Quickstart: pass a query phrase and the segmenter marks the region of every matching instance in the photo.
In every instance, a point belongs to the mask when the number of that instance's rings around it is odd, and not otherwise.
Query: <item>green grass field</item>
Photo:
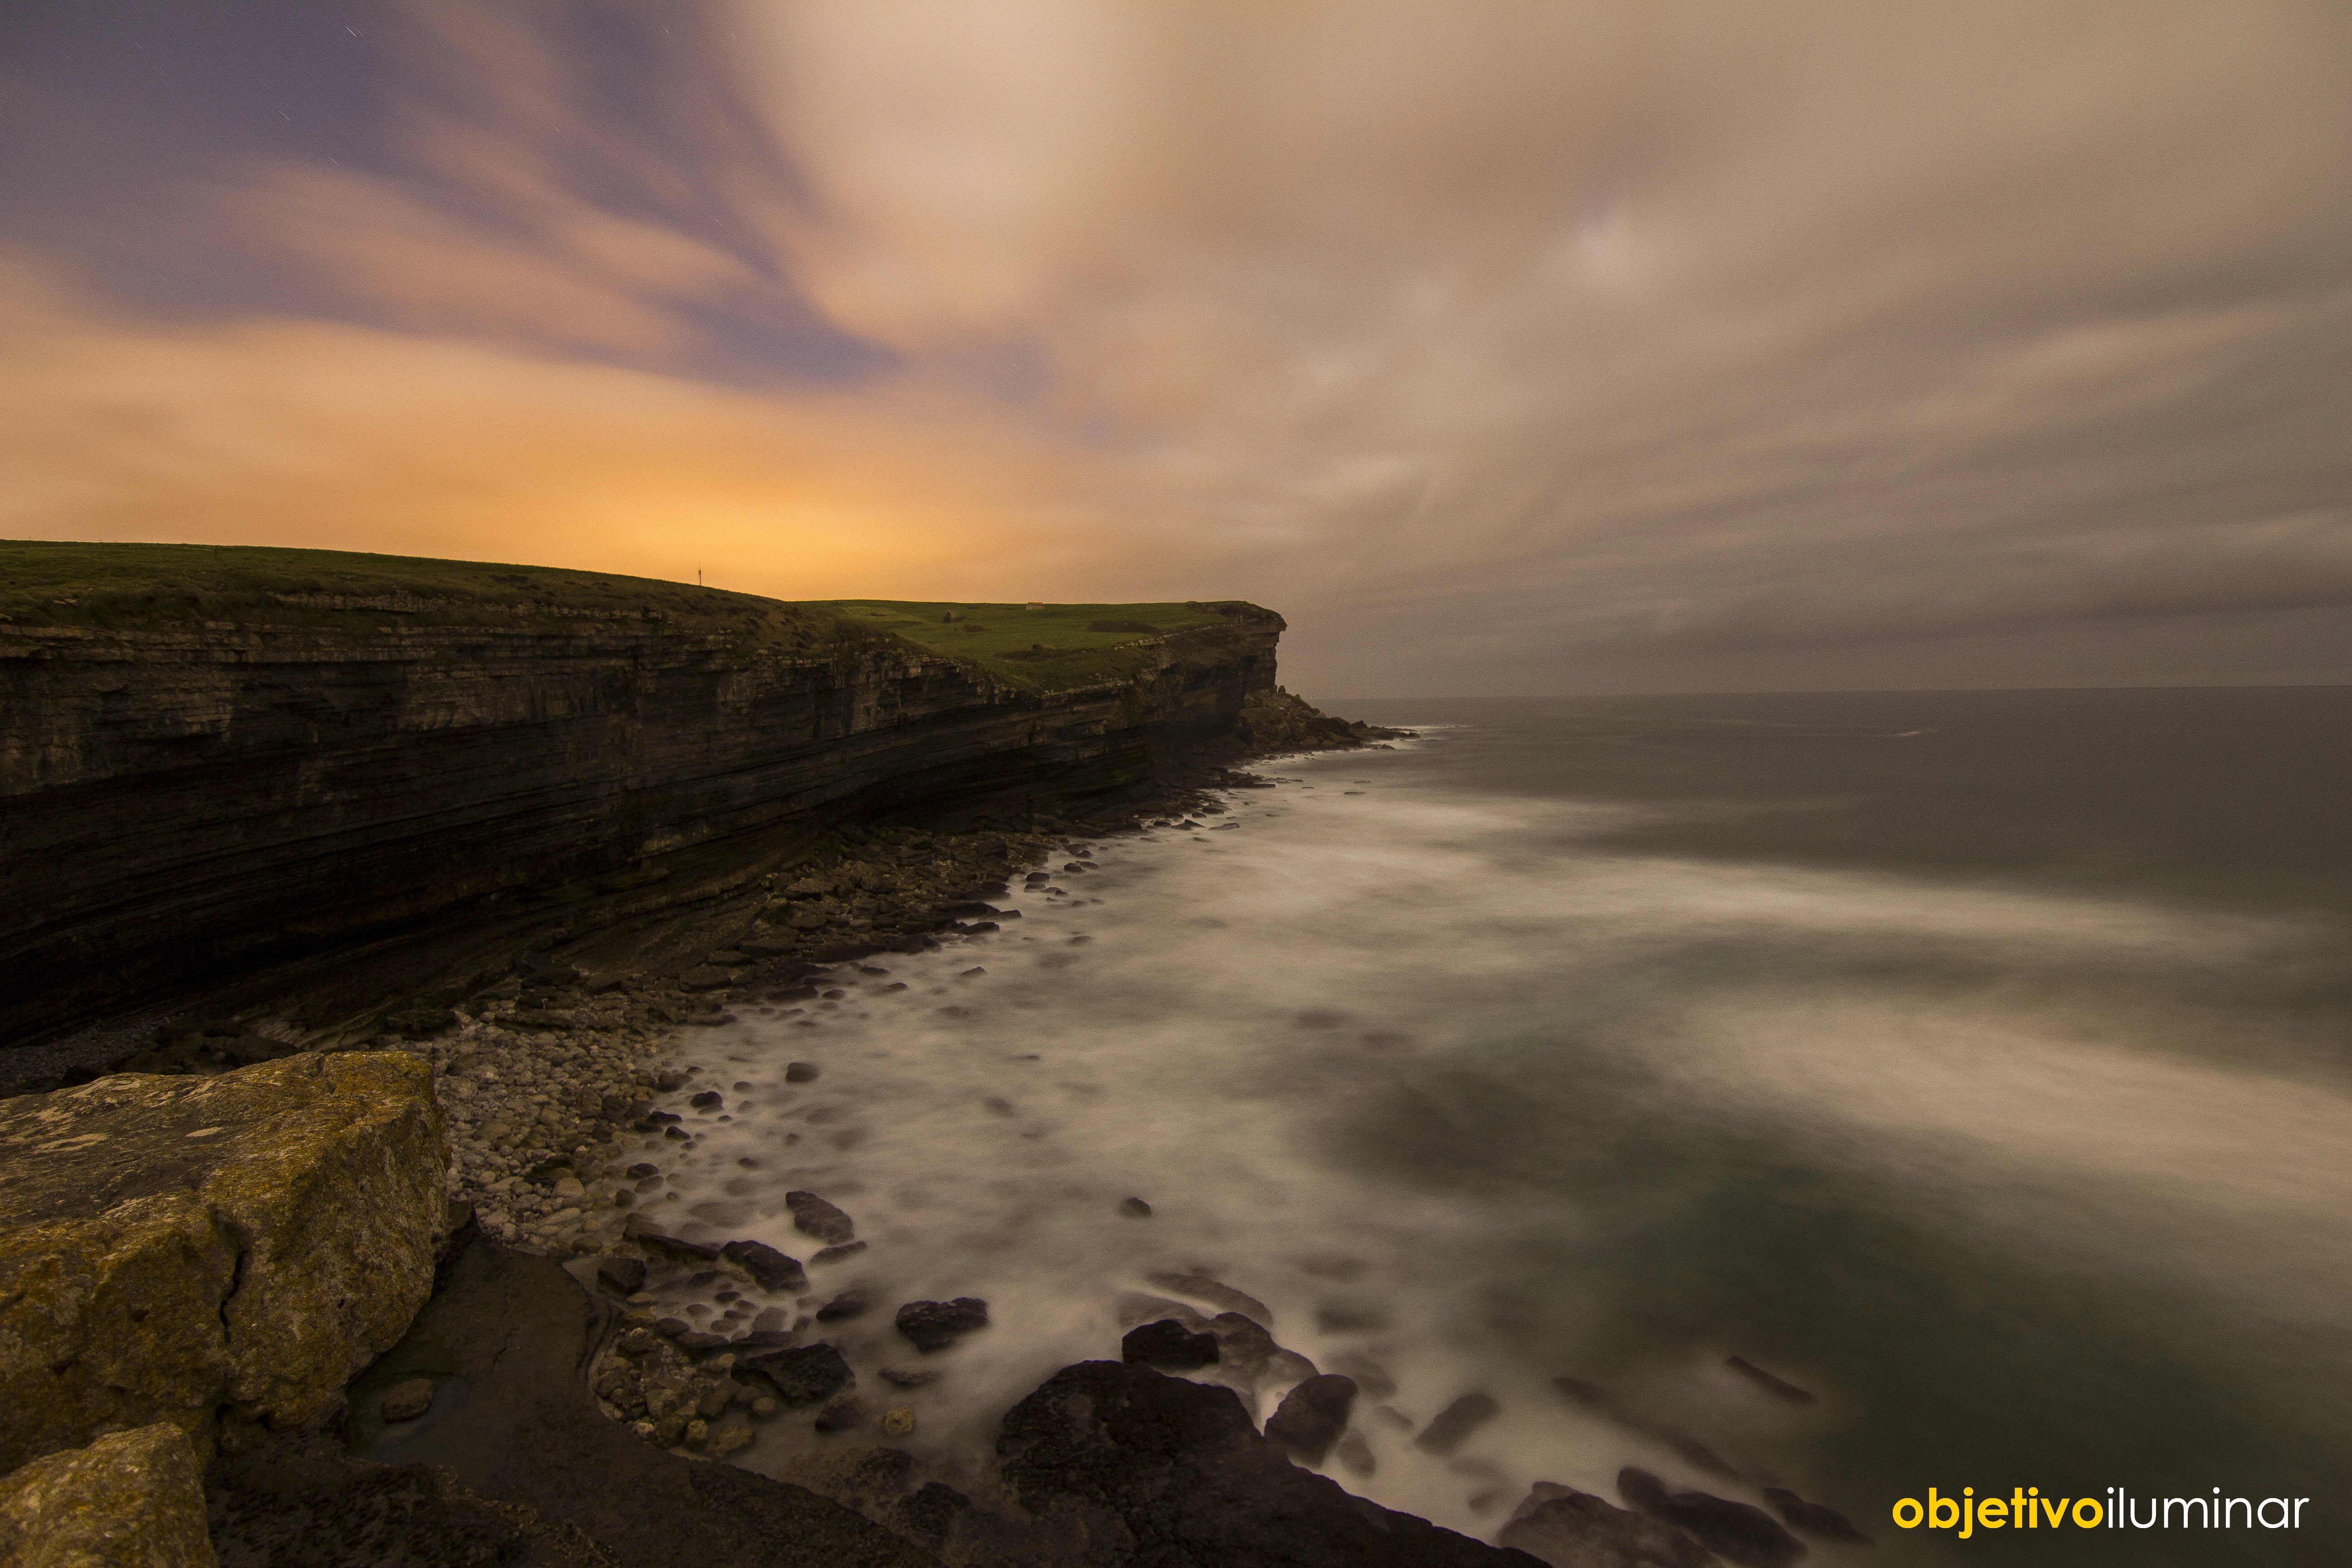
[[[477,625],[492,614],[501,622],[565,620],[583,616],[650,616],[668,629],[737,637],[760,646],[802,650],[893,636],[970,664],[1009,684],[1037,691],[1065,689],[1131,673],[1149,660],[1148,640],[1167,633],[1223,624],[1214,612],[1181,603],[1043,605],[873,601],[789,602],[665,581],[553,568],[268,547],[0,541],[0,617],[19,626],[75,626],[118,630],[196,621],[370,629],[394,615],[406,625]]]

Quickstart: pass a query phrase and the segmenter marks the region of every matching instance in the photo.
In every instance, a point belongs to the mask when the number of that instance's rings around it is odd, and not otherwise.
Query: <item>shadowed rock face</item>
[[[1255,1430],[1233,1391],[1164,1375],[1148,1367],[1095,1361],[1063,1369],[1006,1415],[996,1444],[1005,1481],[1027,1509],[1048,1519],[1064,1518],[1082,1529],[1099,1563],[1181,1563],[1198,1568],[1404,1568],[1534,1567],[1536,1560],[1517,1552],[1496,1549],[1350,1496],[1335,1483],[1296,1466]]]
[[[679,898],[767,847],[788,847],[839,814],[989,799],[1012,792],[1061,799],[1134,784],[1171,752],[1230,735],[1250,694],[1271,689],[1280,616],[1235,604],[1220,625],[1169,635],[1134,678],[1043,695],[998,683],[967,666],[890,638],[805,637],[793,644],[614,615],[403,626],[397,613],[357,614],[348,626],[182,623],[121,627],[0,626],[0,799],[10,830],[0,868],[0,1044],[36,1038],[121,1001],[224,972],[422,927],[493,921],[520,901],[615,879],[655,889],[629,900]],[[726,845],[723,867],[697,851]]]
[[[1636,1512],[1618,1509],[1598,1497],[1554,1483],[1538,1482],[1496,1537],[1497,1543],[1524,1551],[1555,1568],[1712,1568],[1714,1558],[1696,1542],[1671,1527]]]
[[[402,1053],[309,1055],[202,1079],[121,1074],[69,1089],[0,1101],[0,1469],[89,1441],[102,1431],[169,1421],[207,1450],[221,1424],[300,1423],[328,1405],[352,1369],[396,1341],[428,1295],[446,1219],[443,1132],[425,1064]]]
[[[1628,1505],[1689,1535],[1738,1568],[1784,1568],[1807,1552],[1806,1546],[1759,1508],[1694,1490],[1670,1493],[1658,1477],[1634,1467],[1625,1467],[1618,1475],[1618,1491]]]
[[[724,1464],[686,1460],[650,1446],[600,1413],[583,1373],[614,1314],[552,1261],[515,1253],[472,1236],[443,1268],[441,1284],[405,1337],[352,1384],[346,1448],[314,1431],[282,1432],[215,1463],[206,1479],[216,1543],[226,1565],[383,1563],[426,1568],[474,1563],[625,1568],[937,1568],[935,1556],[807,1490]],[[420,1377],[445,1390],[427,1416],[397,1432],[373,1417],[387,1390]]]

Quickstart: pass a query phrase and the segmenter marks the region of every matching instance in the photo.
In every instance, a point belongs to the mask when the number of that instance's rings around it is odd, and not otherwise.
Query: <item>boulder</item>
[[[786,1203],[794,1218],[795,1227],[803,1233],[828,1245],[840,1245],[851,1242],[855,1236],[854,1223],[845,1212],[813,1192],[796,1191],[787,1192]]]
[[[1265,1435],[1302,1463],[1320,1466],[1347,1427],[1358,1390],[1353,1379],[1338,1374],[1320,1374],[1306,1379],[1286,1394],[1275,1415],[1266,1421]]]
[[[1555,1568],[1712,1568],[1712,1556],[1693,1540],[1672,1528],[1643,1514],[1616,1508],[1601,1498],[1553,1483],[1538,1483],[1496,1538],[1497,1544],[1524,1551]]]
[[[1219,1341],[1213,1333],[1191,1331],[1181,1321],[1164,1320],[1139,1326],[1123,1336],[1120,1359],[1128,1363],[1147,1365],[1171,1372],[1184,1372],[1216,1364],[1220,1359]]]
[[[100,1436],[86,1447],[51,1453],[0,1479],[0,1561],[17,1568],[215,1568],[217,1560],[208,1534],[200,1467],[184,1431],[168,1421]]]
[[[1351,1496],[1335,1482],[1296,1466],[1255,1431],[1238,1396],[1231,1389],[1170,1377],[1144,1366],[1096,1361],[1066,1367],[1007,1413],[995,1443],[1004,1482],[1024,1507],[1045,1522],[1083,1533],[1097,1561],[1188,1564],[1192,1568],[1260,1568],[1272,1563],[1299,1568],[1534,1568],[1537,1560],[1514,1551],[1496,1549]]]
[[[735,1370],[741,1374],[756,1374],[772,1384],[780,1400],[788,1405],[804,1405],[821,1402],[855,1382],[855,1376],[839,1350],[828,1343],[822,1343],[739,1356]]]
[[[721,1257],[743,1268],[763,1289],[774,1292],[796,1292],[807,1288],[805,1271],[798,1260],[764,1243],[754,1240],[734,1240],[719,1248]]]
[[[428,1295],[447,1219],[443,1130],[427,1065],[401,1052],[303,1055],[207,1079],[119,1074],[68,1089],[0,1101],[0,1467],[87,1445],[100,1433],[166,1421],[188,1434],[204,1458],[225,1428],[299,1425],[326,1411],[352,1371],[397,1341]]]
[[[975,1298],[960,1298],[948,1301],[912,1301],[900,1306],[895,1319],[897,1329],[921,1352],[928,1353],[947,1348],[961,1336],[988,1324],[987,1302]]]
[[[1857,1530],[1844,1514],[1825,1505],[1808,1500],[1790,1489],[1766,1486],[1763,1493],[1790,1527],[1818,1539],[1858,1544],[1872,1544],[1872,1538]]]
[[[1738,1568],[1783,1568],[1806,1552],[1807,1548],[1769,1515],[1754,1506],[1697,1491],[1669,1492],[1658,1477],[1634,1467],[1627,1467],[1620,1471],[1616,1486],[1625,1503],[1684,1532]]]
[[[1459,1396],[1438,1414],[1414,1439],[1415,1447],[1440,1457],[1450,1456],[1472,1432],[1499,1413],[1499,1405],[1492,1396],[1481,1392],[1472,1392]]]

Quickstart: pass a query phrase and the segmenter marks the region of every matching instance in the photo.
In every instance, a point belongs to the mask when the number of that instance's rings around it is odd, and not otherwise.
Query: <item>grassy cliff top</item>
[[[1226,625],[1226,617],[1199,603],[1091,604],[1087,605],[836,600],[814,605],[961,660],[976,663],[998,679],[1033,689],[1060,689],[1131,674],[1149,657],[1135,645],[1176,632]]]
[[[555,623],[600,618],[644,619],[667,630],[740,637],[758,646],[797,651],[901,638],[1027,689],[1050,692],[1129,674],[1149,661],[1148,641],[1168,633],[1225,624],[1217,611],[1198,604],[1049,605],[925,603],[858,600],[798,603],[657,580],[556,568],[269,547],[0,541],[0,620],[18,626],[124,630],[211,622],[372,631],[392,616],[409,626]]]

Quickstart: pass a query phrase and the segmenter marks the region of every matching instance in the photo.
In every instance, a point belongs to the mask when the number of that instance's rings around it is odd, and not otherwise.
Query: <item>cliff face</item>
[[[100,1010],[275,956],[330,947],[519,898],[655,879],[695,847],[806,830],[835,815],[1023,795],[1059,799],[1138,782],[1159,760],[1233,732],[1246,702],[1272,687],[1280,617],[1248,605],[1216,605],[1218,623],[1136,643],[1122,678],[1056,692],[1021,689],[896,637],[866,633],[782,637],[619,610],[494,614],[385,597],[298,602],[283,616],[140,624],[0,624],[0,1042],[35,1039]]]

